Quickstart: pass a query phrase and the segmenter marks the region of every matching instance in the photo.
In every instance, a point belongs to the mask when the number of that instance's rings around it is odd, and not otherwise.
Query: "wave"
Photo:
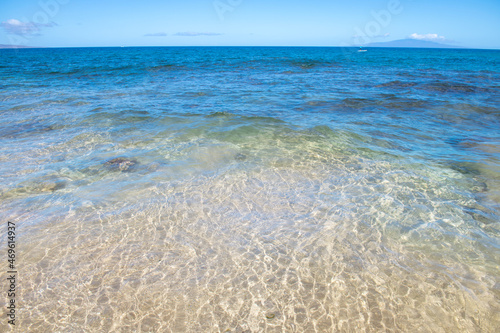
[[[148,66],[144,69],[148,72],[161,72],[177,70],[182,70],[187,69],[186,67],[178,64],[164,64],[162,65]]]
[[[401,88],[408,88],[413,87],[417,85],[417,83],[413,82],[407,82],[396,80],[397,81],[392,81],[374,86],[376,87],[380,87]]]
[[[401,111],[408,110],[417,110],[429,105],[429,102],[421,99],[399,97],[393,94],[381,94],[376,96],[373,98],[356,98],[356,97],[340,99],[331,101],[308,101],[296,109],[299,110],[308,110],[313,109],[322,110],[322,112],[333,113],[340,111],[356,111],[373,112],[385,110]]]
[[[431,83],[419,85],[420,88],[429,91],[433,92],[446,93],[481,93],[489,91],[485,88],[461,83],[443,82],[434,82]]]

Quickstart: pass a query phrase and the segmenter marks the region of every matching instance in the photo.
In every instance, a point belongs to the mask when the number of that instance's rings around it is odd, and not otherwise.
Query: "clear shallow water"
[[[93,49],[0,50],[0,180],[0,218],[18,223],[20,309],[17,316],[22,330],[37,332],[126,332],[130,331],[215,332],[300,332],[351,331],[494,332],[500,325],[500,165],[500,52],[468,50],[406,50],[374,49],[362,54],[350,49],[320,48],[105,48]],[[3,320],[0,330],[9,329]]]

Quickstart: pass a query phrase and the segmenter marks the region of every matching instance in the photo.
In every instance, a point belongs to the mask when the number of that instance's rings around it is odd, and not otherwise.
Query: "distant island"
[[[402,40],[397,40],[386,42],[381,42],[371,43],[364,46],[368,47],[389,47],[412,48],[461,48],[461,47],[450,45],[429,41],[413,39],[400,39]]]

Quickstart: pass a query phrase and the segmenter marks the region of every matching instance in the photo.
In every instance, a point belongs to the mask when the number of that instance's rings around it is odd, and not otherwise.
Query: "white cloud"
[[[9,34],[24,36],[35,36],[40,35],[40,28],[45,27],[52,27],[58,25],[53,22],[47,23],[46,24],[30,22],[22,22],[16,19],[10,19],[6,21],[1,23],[0,25],[8,35]]]
[[[144,36],[151,37],[163,37],[168,35],[169,34],[162,32],[158,32],[160,33],[149,33],[144,35]]]
[[[189,37],[198,36],[215,36],[222,35],[221,33],[203,32],[179,32],[173,35],[178,36],[191,36]]]
[[[410,39],[422,40],[429,41],[442,42],[446,41],[446,38],[444,36],[440,36],[437,34],[422,34],[414,33],[409,36]]]

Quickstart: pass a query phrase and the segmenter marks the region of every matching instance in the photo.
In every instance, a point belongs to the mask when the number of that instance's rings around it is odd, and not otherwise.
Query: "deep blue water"
[[[158,291],[147,297],[159,300],[152,305],[136,305],[138,313],[165,312],[164,316],[149,320],[160,327],[179,331],[254,330],[360,330],[493,331],[500,321],[500,50],[372,49],[362,53],[353,48],[221,47],[82,48],[0,50],[0,220],[16,220],[23,248],[25,315],[20,323],[44,331],[90,326],[92,313],[112,313],[94,322],[96,331],[143,326],[143,317],[125,318],[114,300],[123,299],[124,304],[136,304],[127,285]],[[89,311],[66,321],[44,317],[37,307],[54,301],[53,288],[59,298],[87,292],[83,307]],[[58,312],[72,314],[72,305],[59,305]],[[99,258],[102,268],[90,267],[89,258]],[[157,274],[156,280],[148,280],[145,274]],[[319,297],[311,284],[325,292]],[[110,254],[119,250],[131,257]],[[147,263],[154,256],[154,269]]]

